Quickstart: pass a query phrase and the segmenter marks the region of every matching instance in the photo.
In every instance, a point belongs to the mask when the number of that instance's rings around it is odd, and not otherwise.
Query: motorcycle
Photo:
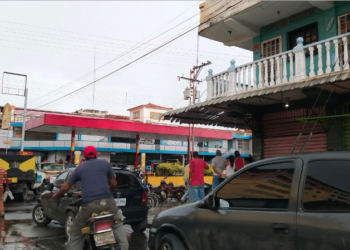
[[[93,250],[103,250],[101,249],[112,250],[117,249],[116,241],[114,236],[113,229],[115,222],[114,218],[114,214],[111,214],[105,211],[103,211],[98,214],[97,213],[93,213],[90,218],[86,222],[86,226],[81,229],[81,233],[85,236],[85,240],[84,249]],[[71,206],[76,206],[81,207],[81,198],[78,198],[75,202],[68,204]]]

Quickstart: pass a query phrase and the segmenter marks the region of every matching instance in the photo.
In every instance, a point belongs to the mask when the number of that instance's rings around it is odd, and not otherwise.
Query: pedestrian
[[[221,156],[221,152],[222,151],[218,150],[216,152],[216,158],[215,156],[212,160],[212,166],[214,171],[213,175],[212,186],[212,190],[216,188],[224,179],[222,177],[222,172],[224,171],[226,164],[226,159]]]
[[[70,229],[67,246],[67,250],[83,250],[85,237],[81,232],[81,229],[86,225],[86,221],[91,217],[91,214],[105,212],[114,214],[115,225],[113,227],[113,232],[117,243],[118,243],[122,250],[127,250],[129,246],[123,224],[123,220],[120,209],[116,205],[112,192],[117,186],[117,182],[111,166],[107,161],[97,159],[97,151],[95,147],[91,146],[88,146],[82,151],[86,161],[77,168],[75,170],[71,175],[67,183],[62,186],[58,192],[53,195],[53,199],[58,199],[71,189],[72,186],[77,182],[81,182],[82,200],[82,204],[74,221]]]
[[[43,161],[44,163],[48,162],[46,158],[45,157]]]
[[[227,160],[226,167],[226,174],[225,178],[227,178],[235,173],[235,159],[233,155],[232,156],[231,154]]]
[[[0,218],[4,218],[5,213],[3,199],[4,189],[4,185],[7,192],[9,189],[8,181],[7,176],[7,175],[6,171],[2,168],[0,166]]]
[[[189,196],[190,190],[190,186],[188,180],[189,172],[189,168],[190,164],[187,164],[184,168],[184,182],[186,187],[186,191],[185,193],[181,198],[181,202],[184,203],[185,203],[187,199]],[[189,202],[191,202],[190,199]]]
[[[243,159],[240,157],[240,153],[237,149],[234,153],[235,155],[235,172],[239,170],[244,167]]]
[[[248,165],[249,164],[253,162],[251,161],[253,161],[251,156],[249,154],[249,157],[244,158],[244,165]]]
[[[188,179],[190,184],[191,196],[190,200],[191,202],[195,202],[204,198],[204,168],[209,170],[209,168],[205,161],[199,158],[198,152],[194,150],[193,154],[193,158],[190,163],[189,168],[190,170]]]
[[[63,160],[61,158],[58,163],[61,164],[63,164]]]

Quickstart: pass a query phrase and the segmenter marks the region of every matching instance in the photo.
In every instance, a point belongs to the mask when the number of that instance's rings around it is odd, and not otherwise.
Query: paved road
[[[64,235],[64,227],[58,223],[52,222],[46,226],[37,226],[32,219],[32,210],[36,203],[34,196],[33,198],[24,202],[11,201],[5,203],[5,220],[0,219],[0,249],[7,250],[39,250],[43,249],[58,250],[65,249],[66,238]],[[125,227],[130,246],[128,250],[148,250],[147,246],[149,230],[147,229],[145,233],[139,234],[134,233],[129,225],[125,225]],[[151,209],[149,213],[149,223],[151,223],[155,215],[161,211],[177,205],[177,202],[168,202],[156,209]]]

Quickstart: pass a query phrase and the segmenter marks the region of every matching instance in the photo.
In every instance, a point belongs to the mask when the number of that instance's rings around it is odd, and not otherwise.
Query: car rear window
[[[115,172],[117,184],[117,188],[120,189],[127,189],[140,188],[141,186],[140,182],[138,180],[133,174],[129,173],[127,173]]]

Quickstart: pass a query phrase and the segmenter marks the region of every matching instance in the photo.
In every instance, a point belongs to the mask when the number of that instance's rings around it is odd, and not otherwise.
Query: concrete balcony
[[[213,75],[213,71],[209,69],[209,74],[206,79],[207,83],[207,101],[220,98],[221,101],[238,100],[256,96],[261,96],[272,93],[272,94],[289,90],[307,87],[340,80],[346,80],[349,75],[349,60],[348,39],[350,33],[349,33],[304,46],[302,37],[297,39],[298,45],[292,50],[246,64],[237,67],[234,60],[231,61],[231,65],[226,71]],[[297,95],[289,98],[298,99]]]

